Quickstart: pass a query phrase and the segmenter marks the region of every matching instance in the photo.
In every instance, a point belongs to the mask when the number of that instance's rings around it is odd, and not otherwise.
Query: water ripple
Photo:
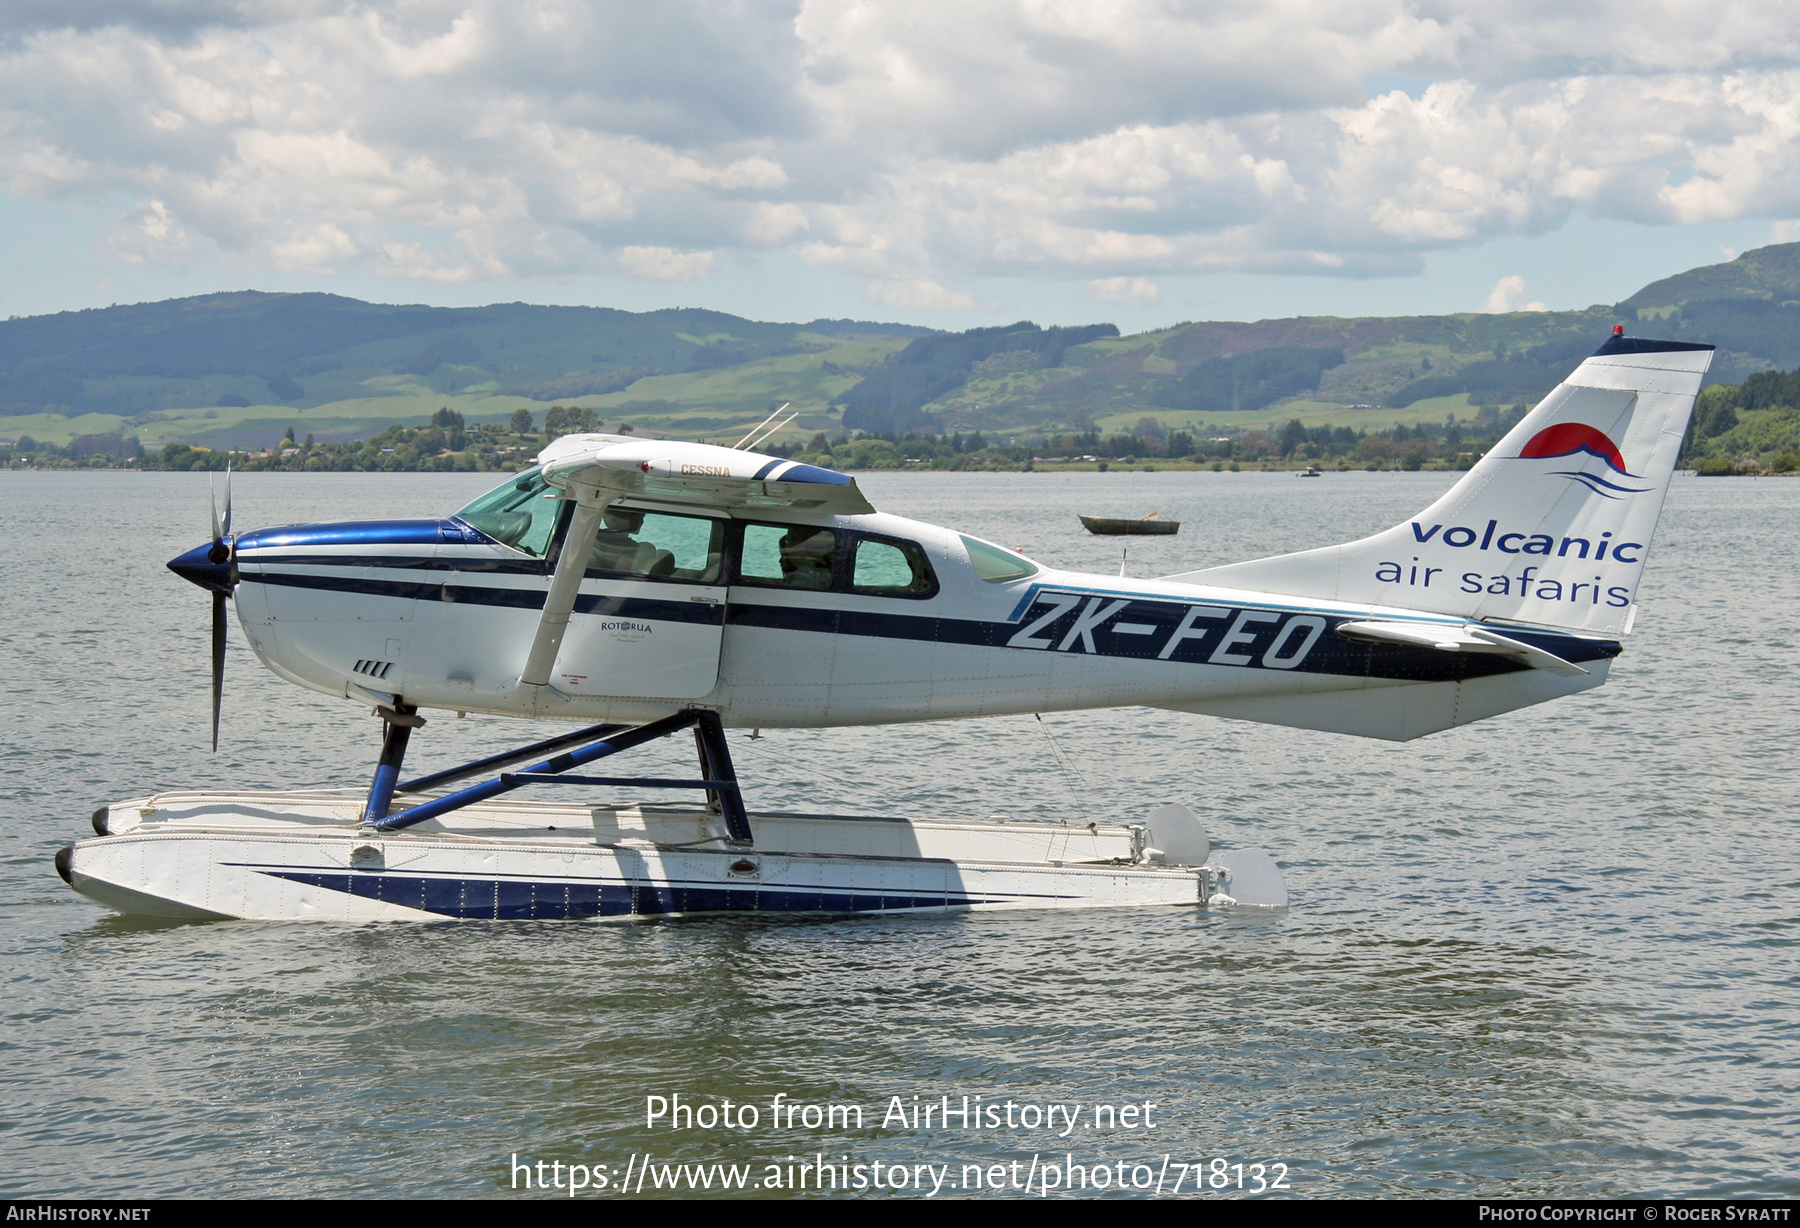
[[[114,918],[65,891],[48,860],[103,800],[159,788],[345,783],[373,760],[379,729],[354,709],[279,684],[232,642],[221,752],[205,754],[207,602],[160,566],[206,534],[205,480],[197,475],[0,474],[0,516],[14,551],[0,619],[0,774],[0,945],[7,993],[0,1054],[5,1195],[497,1195],[511,1154],[624,1165],[629,1152],[765,1161],[794,1151],[995,1163],[1060,1146],[1042,1136],[897,1130],[650,1136],[639,1126],[646,1094],[852,1101],[878,1113],[889,1097],[977,1096],[1039,1102],[1157,1102],[1154,1132],[1090,1134],[1064,1147],[1095,1161],[1222,1156],[1288,1162],[1298,1193],[1568,1197],[1680,1194],[1794,1196],[1800,919],[1790,826],[1794,609],[1800,576],[1733,549],[1746,524],[1782,540],[1800,525],[1800,482],[1676,482],[1646,583],[1640,629],[1605,689],[1403,746],[1138,710],[838,731],[776,731],[735,746],[757,807],[1064,818],[1132,817],[1167,799],[1195,806],[1220,844],[1269,846],[1285,864],[1296,903],[1286,915],[1246,918],[1177,909],[885,919],[727,918],[616,927],[519,923],[349,927],[173,923]],[[1445,486],[1440,475],[995,475],[864,476],[875,502],[1021,547],[1052,564],[1116,571],[1117,544],[1081,534],[1074,513],[1161,510],[1186,522],[1181,536],[1131,542],[1131,572],[1158,574],[1338,540],[1404,519]],[[435,513],[475,494],[482,480],[448,475],[243,475],[233,483],[243,523]],[[473,758],[516,735],[506,721],[433,722],[421,761]]]

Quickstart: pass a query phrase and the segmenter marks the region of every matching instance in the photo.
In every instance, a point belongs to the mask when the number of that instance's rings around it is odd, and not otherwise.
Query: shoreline
[[[875,468],[844,466],[837,471],[852,474],[934,473],[938,474],[1101,473],[1209,472],[1227,474],[1285,473],[1299,475],[1310,469],[1306,464],[1266,463],[1174,462],[1159,460],[1150,463],[1132,462],[1032,462],[1027,464],[944,467],[921,465]],[[385,469],[339,469],[280,466],[233,466],[233,473],[333,474],[356,473],[482,473],[501,474],[521,472],[530,465],[481,469],[457,469],[426,467]],[[0,467],[0,472],[124,472],[149,473],[224,472],[224,468],[183,469],[129,465],[12,465]],[[1317,467],[1320,476],[1348,473],[1381,472],[1466,472],[1466,467],[1430,462],[1413,471],[1396,464]]]
[[[1465,473],[1468,467],[1435,462],[1410,470],[1398,464],[1312,466],[1281,462],[1189,462],[1160,460],[1153,462],[1033,462],[1016,465],[937,467],[926,465],[873,468],[844,467],[838,471],[853,474],[932,473],[936,474],[1103,473],[1133,474],[1165,472],[1238,474],[1283,473],[1297,476],[1317,467],[1319,477],[1364,473]],[[236,474],[271,473],[306,475],[359,473],[400,474],[486,473],[500,475],[523,471],[528,465],[513,467],[462,469],[423,467],[368,469],[342,469],[277,466],[247,466],[232,469]],[[223,468],[181,469],[127,465],[14,465],[0,466],[0,473],[48,472],[153,473],[224,472]],[[1800,477],[1800,471],[1739,471],[1703,473],[1693,468],[1676,469],[1675,477],[1782,478]]]

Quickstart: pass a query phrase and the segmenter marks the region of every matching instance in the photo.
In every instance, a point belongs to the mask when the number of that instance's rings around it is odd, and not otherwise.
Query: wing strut
[[[566,702],[549,682],[586,569],[589,556],[588,545],[596,536],[604,507],[587,492],[577,492],[577,503],[563,543],[536,632],[517,684],[520,690],[531,690],[534,708],[542,707],[546,702]]]

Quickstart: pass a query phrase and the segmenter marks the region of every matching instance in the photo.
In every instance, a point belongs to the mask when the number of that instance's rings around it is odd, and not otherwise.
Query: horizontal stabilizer
[[[1461,627],[1373,620],[1343,623],[1336,629],[1339,636],[1352,641],[1427,646],[1443,651],[1514,656],[1531,666],[1567,675],[1586,675],[1588,670],[1546,650],[1473,624],[1465,624]]]
[[[1483,628],[1470,626],[1467,631],[1474,637],[1498,648],[1505,653],[1522,657],[1534,668],[1547,669],[1555,673],[1566,675],[1587,675],[1588,670],[1545,650]]]

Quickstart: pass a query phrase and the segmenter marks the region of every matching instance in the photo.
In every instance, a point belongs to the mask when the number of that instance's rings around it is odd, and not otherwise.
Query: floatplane
[[[1639,577],[1712,347],[1626,338],[1617,331],[1440,499],[1406,522],[1359,541],[1149,580],[1058,571],[980,537],[876,511],[849,475],[756,452],[753,434],[735,448],[587,433],[556,439],[531,467],[444,519],[313,524],[231,533],[229,487],[211,539],[168,565],[213,596],[213,740],[216,749],[228,603],[258,660],[287,681],[371,709],[384,723],[383,745],[367,788],[277,792],[165,792],[100,807],[93,836],[58,852],[55,865],[73,889],[123,912],[187,918],[376,919],[631,918],[734,911],[846,913],[1171,904],[1285,906],[1288,888],[1265,850],[1214,851],[1194,812],[1170,802],[1137,821],[979,822],[937,812],[886,817],[751,812],[732,761],[726,730],[846,726],[1137,706],[1406,741],[1599,686],[1633,628]],[[431,711],[570,721],[581,727],[471,763],[405,779],[406,752]],[[600,774],[599,761],[690,730],[698,763],[691,778]],[[630,799],[687,789],[687,803]]]

